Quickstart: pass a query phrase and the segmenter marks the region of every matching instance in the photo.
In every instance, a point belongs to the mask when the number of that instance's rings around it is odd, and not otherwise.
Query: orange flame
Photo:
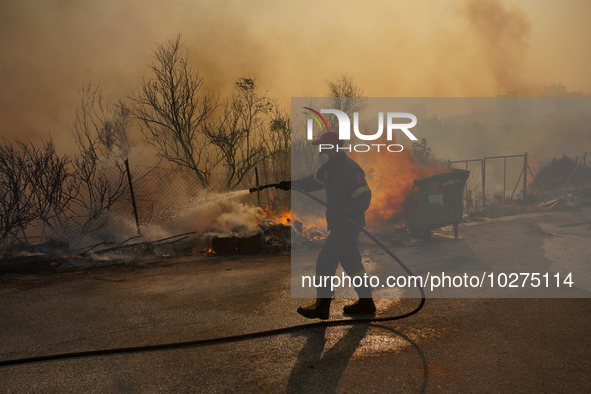
[[[275,221],[282,224],[286,225],[290,225],[292,216],[292,214],[291,210],[282,210],[277,213],[274,213],[270,211],[266,211],[265,218],[274,220]]]
[[[302,231],[302,235],[307,238],[313,240],[321,240],[326,239],[326,236],[322,233],[318,231],[313,231],[314,226],[311,228],[307,227],[303,227]]]
[[[353,154],[352,158],[359,163],[366,173],[366,179],[372,192],[372,200],[366,215],[368,225],[383,223],[386,222],[396,214],[402,211],[402,204],[413,188],[413,181],[448,171],[450,170],[442,164],[435,161],[432,166],[427,167],[418,163],[410,150],[406,149],[398,153],[385,151]]]
[[[326,228],[326,223],[324,217],[306,216],[304,219],[297,216],[290,210],[281,210],[276,213],[269,209],[265,209],[265,218],[273,220],[284,225],[293,225],[298,222],[300,222],[302,227],[296,226],[296,231],[300,232],[305,237],[312,239],[323,239],[327,238],[321,232],[316,230]]]
[[[195,247],[191,248],[191,253],[196,254],[204,254],[208,255],[215,254],[217,253],[212,249],[211,244],[211,240],[206,240],[206,241]]]
[[[402,152],[394,153],[383,149],[379,152],[351,153],[350,155],[365,171],[368,184],[372,192],[372,200],[366,215],[367,225],[374,225],[387,223],[397,214],[402,212],[404,201],[413,189],[414,181],[423,178],[450,171],[443,163],[435,161],[429,166],[420,164],[410,150],[406,148]],[[299,219],[288,210],[284,210],[276,213],[266,209],[265,218],[274,220],[280,223],[288,225]],[[299,220],[305,225],[301,235],[314,238],[304,231],[315,227],[319,229],[326,229],[325,217],[306,217]]]

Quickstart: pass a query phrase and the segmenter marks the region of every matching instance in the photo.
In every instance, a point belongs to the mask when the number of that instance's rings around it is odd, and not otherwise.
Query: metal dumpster
[[[449,172],[414,181],[414,186],[418,186],[418,202],[413,222],[410,227],[410,234],[418,238],[429,238],[431,230],[443,227],[449,225],[453,225],[454,235],[457,239],[458,231],[458,225],[461,221],[463,217],[463,194],[466,181],[471,171],[454,169]]]

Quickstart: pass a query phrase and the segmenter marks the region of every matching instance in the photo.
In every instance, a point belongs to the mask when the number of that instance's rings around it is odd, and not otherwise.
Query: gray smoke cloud
[[[479,54],[485,58],[485,63],[498,84],[499,91],[514,90],[519,91],[522,96],[533,93],[531,82],[524,79],[525,62],[527,58],[532,27],[530,21],[523,11],[515,6],[507,7],[499,0],[467,0],[462,8],[462,13],[476,39],[482,44],[479,49]]]
[[[500,0],[461,0],[442,2],[422,0],[414,2],[375,2],[370,6],[352,1],[302,2],[277,2],[269,0],[246,2],[236,0],[202,1],[174,0],[167,2],[148,0],[142,2],[61,0],[29,2],[8,0],[0,2],[0,51],[2,58],[0,65],[0,136],[36,139],[52,135],[59,149],[72,150],[71,130],[79,89],[89,83],[98,84],[115,100],[126,97],[138,88],[143,78],[150,76],[148,68],[156,43],[173,38],[180,32],[195,65],[199,69],[209,89],[228,93],[235,78],[247,74],[256,75],[260,84],[288,108],[290,97],[323,96],[326,82],[344,74],[352,75],[369,96],[388,97],[494,96],[510,89],[533,95],[541,85],[562,81],[572,90],[590,91],[591,85],[586,75],[590,58],[586,45],[591,32],[582,15],[588,15],[588,5],[571,3],[542,4],[524,2],[513,5]],[[570,34],[576,26],[579,35]]]

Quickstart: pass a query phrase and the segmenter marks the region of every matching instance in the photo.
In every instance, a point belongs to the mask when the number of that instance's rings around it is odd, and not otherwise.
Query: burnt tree
[[[217,151],[211,147],[211,142],[204,131],[207,123],[218,105],[217,97],[203,92],[203,78],[191,67],[188,51],[184,50],[180,35],[176,39],[159,44],[154,52],[154,60],[150,67],[154,77],[144,80],[140,90],[132,99],[134,103],[133,114],[140,122],[146,141],[156,149],[159,156],[175,164],[192,171],[197,177],[203,187],[208,187],[213,170],[221,160]]]

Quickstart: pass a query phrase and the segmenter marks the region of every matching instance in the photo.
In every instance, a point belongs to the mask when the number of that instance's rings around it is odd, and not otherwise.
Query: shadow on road
[[[367,333],[370,327],[380,328],[391,332],[410,343],[420,356],[422,363],[423,381],[419,392],[424,393],[428,382],[428,367],[426,359],[420,347],[408,337],[400,332],[384,325],[357,324],[351,327],[343,337],[333,346],[325,352],[326,336],[326,327],[319,328],[303,332],[301,335],[308,337],[307,341],[299,352],[298,357],[289,377],[286,392],[290,393],[313,392],[336,392],[340,380],[351,358]]]
[[[429,373],[427,360],[421,348],[413,341],[407,336],[400,332],[390,327],[380,324],[372,324],[372,327],[383,329],[391,332],[408,342],[417,352],[417,353],[421,359],[422,366],[423,380],[419,393],[425,393],[427,388]]]

